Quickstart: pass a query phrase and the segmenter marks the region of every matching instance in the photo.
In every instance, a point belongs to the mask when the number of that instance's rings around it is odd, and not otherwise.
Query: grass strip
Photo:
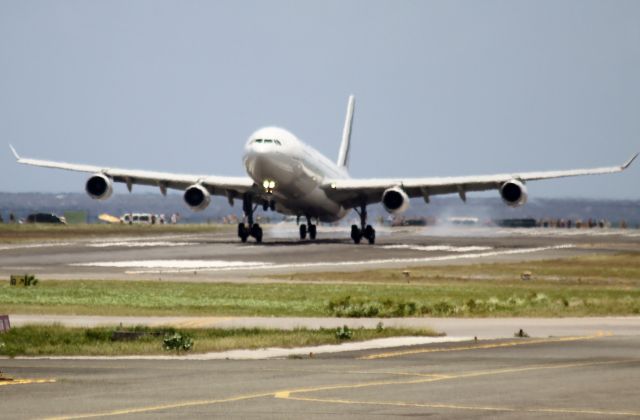
[[[99,281],[45,281],[34,287],[25,288],[0,285],[0,313],[92,315],[165,316],[337,316],[362,317],[429,316],[485,317],[520,316],[526,317],[632,315],[640,314],[640,289],[626,286],[563,286],[529,283],[506,284],[484,281],[451,281],[432,284],[296,284],[285,283],[265,284],[217,284]]]
[[[520,279],[523,272],[530,272],[536,284],[558,284],[563,286],[576,285],[607,285],[640,287],[640,252],[622,252],[613,254],[593,254],[559,259],[537,260],[507,263],[501,262],[492,263],[424,266],[405,269],[381,269],[352,272],[299,273],[273,277],[293,281],[317,281],[374,282],[386,283],[391,282],[408,282],[415,283],[426,282],[475,280],[502,281],[508,284],[521,284]],[[404,271],[409,271],[409,277],[405,276]]]
[[[177,354],[163,350],[163,338],[168,334],[179,333],[192,339],[195,345],[189,353],[215,352],[238,349],[257,349],[271,347],[289,348],[341,343],[347,341],[337,338],[335,329],[324,329],[314,330],[306,329],[286,330],[264,329],[182,329],[137,327],[127,328],[117,327],[71,328],[58,325],[46,326],[33,325],[13,328],[7,333],[0,335],[0,355],[13,357],[18,356],[69,355],[134,355]],[[351,341],[359,341],[397,336],[438,336],[436,332],[426,329],[405,329],[380,327],[375,329],[352,329]],[[137,332],[138,338],[129,340],[113,339],[116,332]]]
[[[151,315],[236,316],[341,316],[364,317],[440,316],[475,317],[527,316],[532,317],[634,315],[640,314],[640,253],[594,255],[554,260],[460,266],[440,266],[411,269],[410,277],[406,279],[401,270],[383,269],[352,273],[316,273],[294,274],[282,283],[226,283],[218,284],[156,281],[64,281],[44,280],[34,287],[10,287],[8,281],[0,284],[0,313],[146,316]],[[526,281],[520,280],[520,273],[530,271],[533,279]]]

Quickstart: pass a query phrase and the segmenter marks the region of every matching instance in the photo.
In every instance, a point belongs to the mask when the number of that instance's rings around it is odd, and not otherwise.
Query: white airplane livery
[[[252,134],[246,143],[243,160],[248,177],[236,177],[178,174],[140,170],[119,169],[107,167],[23,158],[11,147],[18,163],[29,165],[90,173],[84,189],[94,199],[103,200],[111,197],[114,182],[125,183],[130,192],[134,184],[158,187],[164,196],[169,188],[184,191],[184,201],[194,211],[202,211],[210,204],[211,196],[224,196],[232,206],[236,199],[242,201],[245,218],[238,226],[238,235],[244,243],[251,236],[258,242],[262,242],[263,230],[254,220],[254,213],[258,207],[288,215],[306,218],[306,223],[299,225],[300,239],[316,239],[317,229],[313,221],[334,222],[346,216],[352,208],[360,216],[360,224],[351,226],[351,238],[356,244],[365,239],[372,245],[375,241],[375,230],[367,221],[367,205],[381,203],[388,213],[398,214],[407,210],[411,197],[422,197],[427,203],[432,195],[456,193],[465,201],[467,192],[497,190],[506,204],[515,207],[525,204],[527,198],[526,181],[620,172],[629,167],[638,154],[620,166],[570,170],[453,177],[353,179],[347,173],[355,99],[350,96],[337,162],[334,162],[301,141],[286,129],[272,127],[261,128]]]

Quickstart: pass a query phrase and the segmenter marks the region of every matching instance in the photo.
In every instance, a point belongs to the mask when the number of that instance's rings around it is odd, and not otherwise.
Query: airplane
[[[312,221],[335,222],[343,218],[353,209],[359,215],[360,225],[351,225],[351,239],[358,245],[364,237],[371,245],[375,243],[375,230],[367,221],[367,205],[381,203],[386,211],[392,214],[400,214],[408,209],[412,197],[422,197],[427,204],[433,195],[457,193],[464,202],[468,192],[497,190],[505,204],[514,208],[526,204],[528,194],[524,183],[536,180],[620,172],[628,168],[638,155],[637,153],[620,166],[554,171],[511,173],[476,176],[354,179],[349,176],[348,168],[355,98],[352,94],[348,100],[347,110],[338,157],[335,163],[285,129],[274,127],[260,128],[249,137],[244,149],[243,161],[248,177],[235,177],[179,174],[141,170],[119,169],[107,167],[25,158],[20,157],[14,148],[10,147],[18,163],[27,165],[90,173],[84,189],[92,199],[105,200],[112,195],[114,182],[125,183],[130,193],[134,184],[158,187],[162,195],[166,195],[168,188],[184,191],[183,200],[194,211],[202,211],[211,203],[211,196],[225,196],[232,207],[235,199],[241,200],[244,217],[236,232],[243,243],[251,236],[259,243],[264,239],[261,226],[254,222],[254,213],[261,205],[264,211],[270,210],[297,217],[300,239],[316,240],[317,228]],[[301,217],[306,217],[306,224],[299,223]]]

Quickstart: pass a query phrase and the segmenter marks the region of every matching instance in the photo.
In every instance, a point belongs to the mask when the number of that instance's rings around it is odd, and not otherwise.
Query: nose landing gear
[[[360,210],[354,209],[360,217],[361,226],[355,225],[355,224],[351,226],[351,237],[355,244],[360,244],[362,237],[368,240],[369,244],[375,244],[375,229],[370,225],[366,224],[367,213],[366,209],[366,205],[362,204]]]

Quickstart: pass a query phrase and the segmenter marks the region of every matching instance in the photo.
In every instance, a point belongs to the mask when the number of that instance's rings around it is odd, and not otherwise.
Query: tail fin
[[[344,127],[343,129],[342,140],[337,161],[337,165],[341,167],[346,167],[348,164],[349,152],[353,118],[355,102],[355,96],[350,94],[349,98],[347,110]]]

